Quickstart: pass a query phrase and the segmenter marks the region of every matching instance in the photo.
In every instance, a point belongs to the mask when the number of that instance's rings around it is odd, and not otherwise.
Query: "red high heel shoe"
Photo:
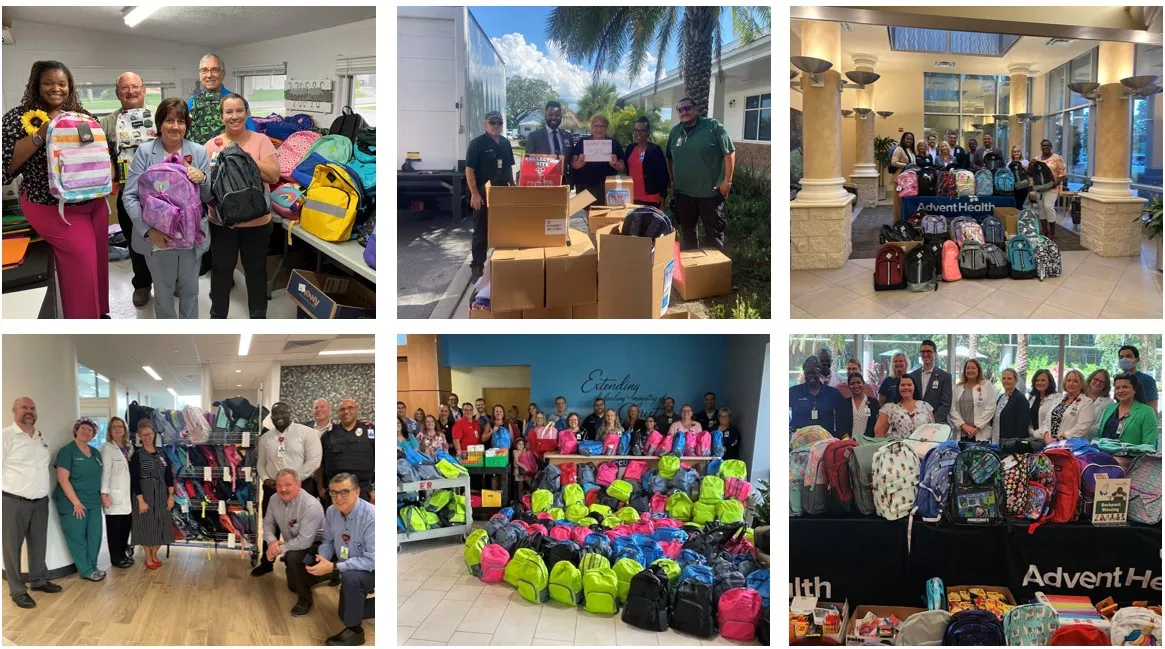
[[[145,562],[145,568],[152,570],[156,570],[160,568],[161,564],[160,562],[156,563],[152,562],[147,559]]]

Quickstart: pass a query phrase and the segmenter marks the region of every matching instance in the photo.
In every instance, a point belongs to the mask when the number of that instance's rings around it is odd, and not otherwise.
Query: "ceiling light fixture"
[[[236,369],[235,372],[238,373],[242,373],[242,370],[240,369]]]
[[[252,334],[240,334],[238,354],[240,356],[247,356],[249,352],[249,348],[252,340]]]
[[[171,394],[172,396],[177,397],[178,395],[176,391],[172,388],[167,388],[167,392]]]
[[[318,356],[344,355],[367,354],[374,354],[374,349],[361,349],[359,350],[326,350],[318,352]]]
[[[151,6],[138,6],[130,8],[123,16],[123,20],[127,27],[133,28],[160,9],[162,8],[162,5],[155,5]]]
[[[163,379],[152,367],[148,366],[142,366],[143,371],[144,371],[155,380],[160,381]]]

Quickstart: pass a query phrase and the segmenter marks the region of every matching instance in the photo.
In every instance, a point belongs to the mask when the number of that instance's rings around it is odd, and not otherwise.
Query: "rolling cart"
[[[397,533],[397,548],[398,554],[403,543],[453,536],[457,536],[464,543],[471,531],[473,522],[469,476],[456,479],[426,480],[401,484],[399,488],[399,494],[415,494],[420,492],[441,489],[449,489],[460,490],[465,499],[465,523],[451,526],[409,533]]]

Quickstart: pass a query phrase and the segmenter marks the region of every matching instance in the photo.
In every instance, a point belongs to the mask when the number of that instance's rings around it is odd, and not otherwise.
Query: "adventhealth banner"
[[[1017,207],[1012,196],[994,196],[948,197],[926,196],[902,197],[902,213],[899,218],[906,218],[920,210],[927,214],[936,214],[951,218],[962,216],[973,218],[980,221],[988,215],[992,214],[995,207]]]

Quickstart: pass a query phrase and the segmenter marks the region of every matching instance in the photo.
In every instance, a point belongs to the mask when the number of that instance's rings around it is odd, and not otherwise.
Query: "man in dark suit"
[[[568,132],[559,128],[561,123],[562,109],[560,102],[550,100],[546,105],[544,116],[545,126],[530,132],[527,137],[526,146],[526,152],[532,154],[564,155],[563,165],[564,173],[564,184],[566,171],[570,169],[570,164],[573,141],[572,135]]]
[[[954,131],[947,132],[947,141],[950,147],[952,155],[955,161],[956,167],[962,169],[970,169],[970,157],[964,148],[958,145],[958,134]]]
[[[937,348],[934,342],[928,339],[921,343],[920,354],[923,366],[909,374],[913,379],[916,389],[915,399],[920,399],[930,404],[934,410],[934,418],[936,423],[947,423],[952,401],[952,378],[949,373],[935,366]]]

